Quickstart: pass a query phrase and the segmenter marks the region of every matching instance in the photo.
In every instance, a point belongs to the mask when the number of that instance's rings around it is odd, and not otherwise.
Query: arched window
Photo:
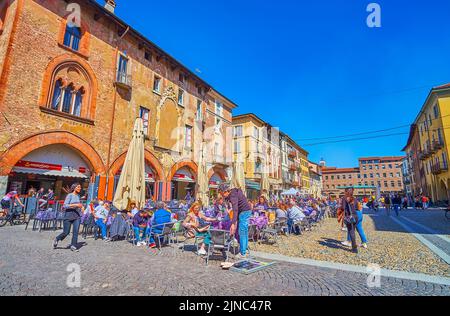
[[[60,80],[59,78],[56,82],[54,87],[52,100],[51,105],[51,109],[56,110],[58,110],[61,103],[62,89],[63,86],[61,78]]]
[[[74,103],[73,112],[72,114],[76,116],[81,116],[81,111],[83,99],[84,92],[84,88],[83,87],[79,89],[75,95],[75,99]]]
[[[83,61],[67,60],[60,62],[58,60],[48,66],[48,70],[43,80],[44,84],[41,97],[40,107],[43,112],[50,114],[60,116],[89,124],[93,124],[95,118],[96,108],[97,82],[94,73],[87,63]],[[66,58],[66,56],[62,56],[61,59]]]
[[[6,13],[9,5],[10,5],[10,1],[8,0],[4,1],[1,1],[0,4],[0,35],[2,34],[5,22],[6,17]]]
[[[73,25],[71,26],[70,27],[69,22],[66,27],[65,35],[64,36],[64,40],[63,44],[68,47],[76,51],[78,51],[80,47],[81,35],[81,29]]]
[[[74,89],[72,84],[69,85],[69,86],[65,88],[64,93],[63,103],[62,108],[62,112],[69,113],[71,113],[71,107],[74,94]]]

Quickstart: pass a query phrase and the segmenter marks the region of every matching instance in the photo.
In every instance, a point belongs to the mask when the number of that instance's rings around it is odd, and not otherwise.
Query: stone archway
[[[216,167],[212,167],[208,172],[208,179],[211,179],[216,172],[220,177],[223,182],[227,181],[228,176],[225,170],[226,169],[220,168]]]
[[[93,173],[100,175],[104,175],[106,171],[102,158],[98,153],[88,142],[72,133],[65,131],[50,131],[33,135],[23,139],[10,146],[10,148],[0,156],[0,175],[7,176],[20,159],[35,150],[50,145],[61,144],[69,146],[82,156],[92,169]]]
[[[167,181],[171,182],[173,178],[177,171],[184,167],[186,167],[190,169],[192,171],[196,181],[198,174],[198,167],[196,163],[192,161],[181,161],[172,166],[172,167],[167,177]]]
[[[163,168],[161,164],[157,158],[150,152],[147,150],[145,150],[145,161],[150,164],[150,165],[154,170],[156,172],[155,176],[157,181],[165,181],[165,176]],[[109,169],[109,176],[115,176],[119,170],[123,165],[125,161],[127,152],[125,152],[116,159],[113,163]]]

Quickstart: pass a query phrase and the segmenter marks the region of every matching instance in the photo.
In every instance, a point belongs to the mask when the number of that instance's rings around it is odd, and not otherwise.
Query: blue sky
[[[200,69],[202,78],[239,105],[236,114],[252,112],[284,131],[310,152],[310,159],[317,162],[323,156],[329,165],[344,167],[356,166],[359,156],[401,155],[408,135],[341,143],[306,146],[319,141],[309,139],[360,133],[405,125],[412,123],[432,87],[450,82],[450,24],[448,20],[450,5],[449,0],[433,0],[425,1],[389,0],[377,1],[382,7],[382,28],[368,29],[366,6],[373,1],[353,0],[304,1],[294,0],[262,1],[250,0],[229,0],[225,1],[197,0],[186,1],[174,0],[167,4],[161,1],[117,0],[116,14],[192,70]],[[392,131],[368,136],[408,132],[408,127]]]

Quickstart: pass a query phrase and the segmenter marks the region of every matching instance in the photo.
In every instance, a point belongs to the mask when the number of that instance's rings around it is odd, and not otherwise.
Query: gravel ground
[[[369,249],[361,249],[358,255],[351,253],[348,248],[340,245],[340,241],[344,240],[346,233],[338,230],[336,219],[327,219],[320,226],[301,236],[295,236],[283,237],[280,246],[250,244],[253,249],[259,251],[317,260],[365,266],[371,263],[380,265],[382,268],[450,277],[450,266],[442,260],[410,234],[405,232],[403,228],[382,213],[374,215],[365,215],[364,229],[369,240]]]

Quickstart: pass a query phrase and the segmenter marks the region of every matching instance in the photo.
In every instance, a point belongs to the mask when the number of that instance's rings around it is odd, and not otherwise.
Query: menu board
[[[269,263],[255,260],[245,260],[235,263],[233,266],[230,270],[236,272],[242,273],[245,274],[249,274],[257,272],[261,270],[269,267],[276,263],[273,262]]]

